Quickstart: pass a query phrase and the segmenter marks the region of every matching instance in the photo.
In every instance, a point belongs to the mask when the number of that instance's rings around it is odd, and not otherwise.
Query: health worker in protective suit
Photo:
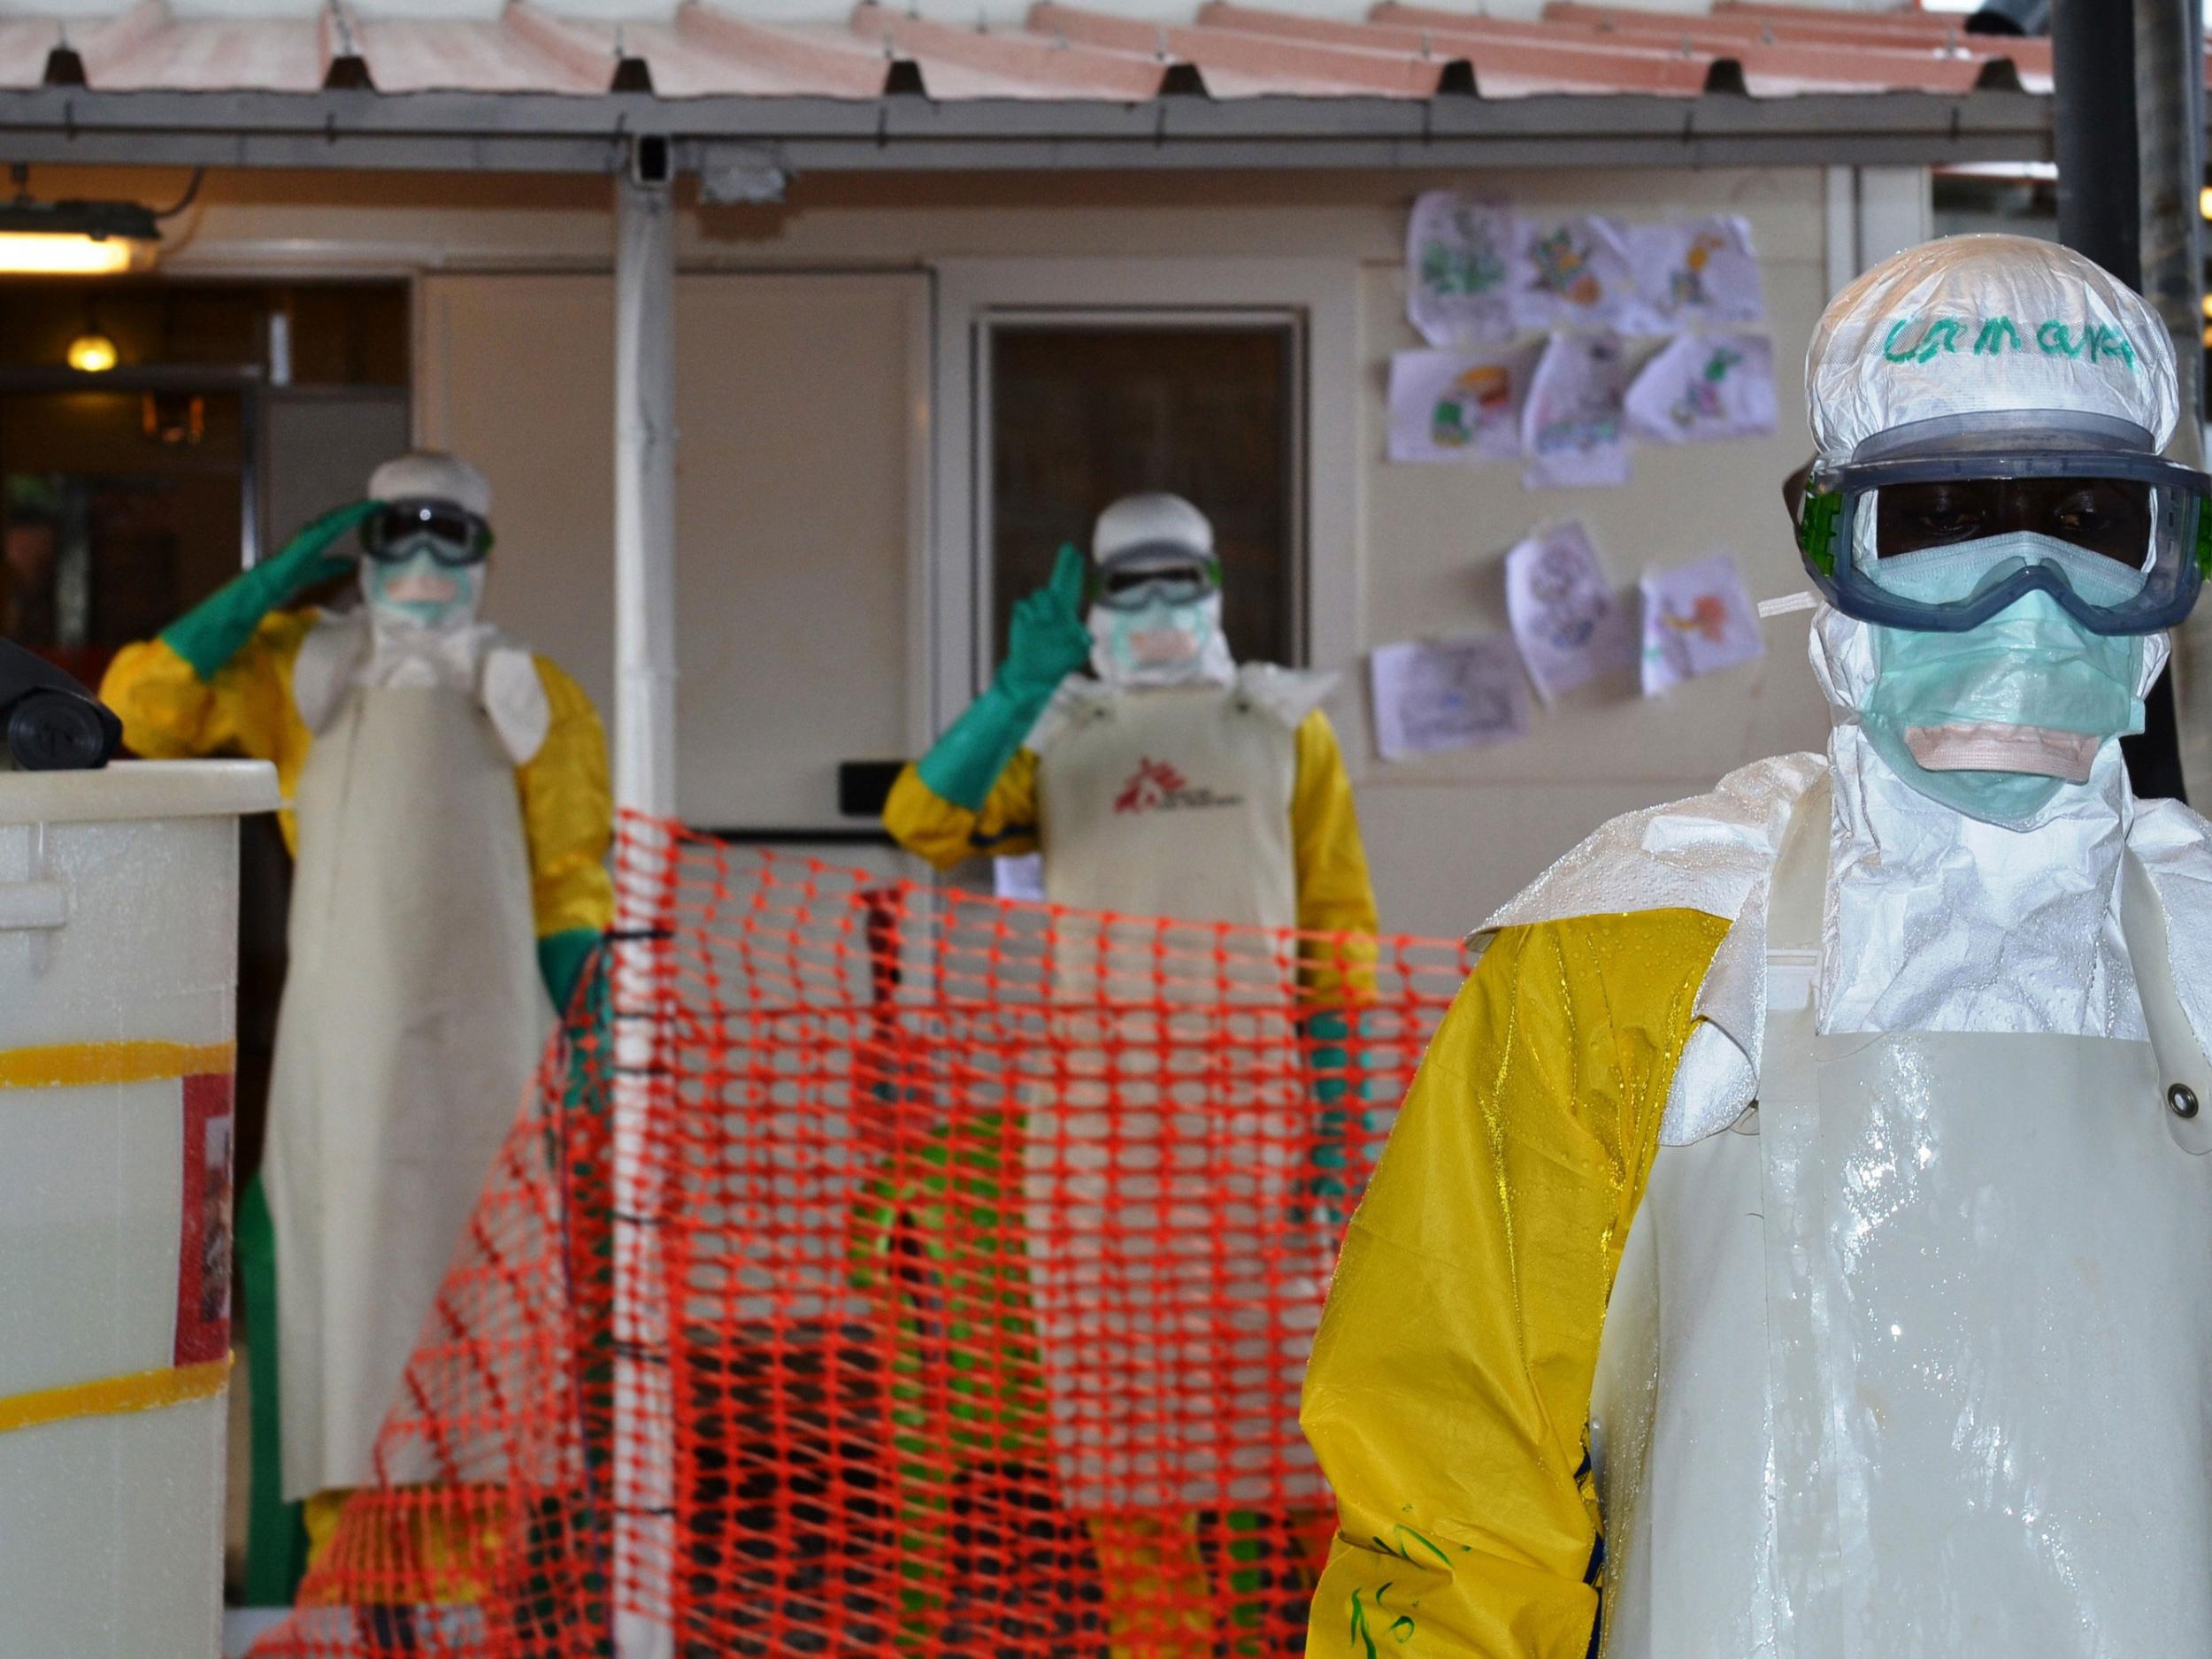
[[[1266,1626],[1296,1622],[1327,1533],[1326,1497],[1310,1463],[1243,1494],[1224,1469],[1295,1437],[1295,1369],[1267,1363],[1310,1340],[1308,1326],[1277,1328],[1317,1298],[1343,1187],[1333,1168],[1292,1171],[1271,1152],[1288,1139],[1325,1141],[1317,1159],[1340,1152],[1350,1010],[1371,979],[1376,910],[1348,776],[1322,702],[1328,678],[1233,660],[1221,626],[1220,570],[1209,520],[1186,500],[1156,493],[1116,501],[1096,520],[1091,565],[1065,547],[1048,586],[1016,605],[1006,661],[990,687],[893,789],[884,819],[895,838],[943,868],[973,856],[1041,850],[1046,895],[1057,906],[1051,949],[1067,1080],[1025,1094],[1021,1125],[1002,1135],[996,1113],[957,1113],[944,1132],[972,1143],[955,1162],[979,1170],[1018,1159],[991,1187],[1025,1207],[977,1247],[949,1241],[941,1149],[927,1148],[871,1187],[857,1249],[860,1282],[888,1290],[898,1283],[898,1227],[941,1256],[944,1281],[975,1287],[974,1329],[1005,1331],[1008,1304],[1024,1316],[958,1456],[1052,1474],[1051,1496],[998,1494],[1010,1514],[1056,1502],[1085,1518],[1105,1601],[1107,1651],[1134,1655],[1210,1640],[1215,1609],[1242,1627],[1229,1652],[1269,1652]],[[1180,1144],[1160,1155],[1175,1172],[1150,1185],[1116,1173],[1108,1144],[1167,1134]],[[946,1640],[961,1594],[937,1622],[935,1580],[908,1600],[912,1645]],[[1179,948],[1153,924],[1096,920],[1093,912],[1240,928]],[[1142,1248],[1162,1218],[1209,1249],[1171,1260]],[[1222,1032],[1237,1022],[1241,1055],[1261,1080],[1219,1079]],[[1240,958],[1228,987],[1173,962],[1218,950]],[[915,1553],[961,1570],[918,1502]],[[1164,1110],[1182,1072],[1209,1076],[1203,1110]],[[1256,1444],[1226,1451],[1232,1416]]]
[[[568,675],[478,618],[492,541],[489,487],[477,469],[449,455],[413,452],[377,468],[364,501],[330,513],[151,641],[120,653],[102,688],[136,752],[156,759],[231,753],[274,762],[288,806],[280,824],[296,861],[264,1168],[241,1205],[256,1430],[251,1600],[285,1601],[298,1564],[277,1499],[308,1502],[308,1532],[326,1537],[341,1493],[371,1480],[371,1447],[454,1250],[528,1084],[555,1005],[565,1006],[613,906],[605,867],[612,819],[604,735],[592,704]],[[360,603],[346,609],[291,608],[300,594],[357,567]]]
[[[1233,660],[1221,626],[1220,569],[1207,518],[1181,497],[1152,493],[1112,503],[1095,522],[1091,574],[1074,548],[1064,548],[1049,583],[1015,606],[1006,660],[988,689],[895,785],[884,817],[892,835],[941,869],[972,856],[1042,850],[1046,895],[1056,905],[1203,922],[1372,934],[1377,917],[1349,784],[1333,729],[1320,706],[1332,678]]]
[[[2212,1168],[2206,1036],[2212,1035],[2212,848],[2206,821],[2176,803],[2134,799],[2119,754],[2212,559],[2202,474],[2159,458],[2180,414],[2168,333],[2138,296],[2070,250],[2010,236],[1931,242],[1883,262],[1836,296],[1814,333],[1806,380],[1817,457],[1798,512],[1802,564],[1820,592],[1809,654],[1834,718],[1827,750],[1752,764],[1704,796],[1616,819],[1487,921],[1482,957],[1435,1037],[1345,1245],[1304,1390],[1303,1423],[1340,1501],[1340,1532],[1312,1610],[1308,1653],[1447,1656],[2011,1655],[2063,1659],[2212,1651]]]

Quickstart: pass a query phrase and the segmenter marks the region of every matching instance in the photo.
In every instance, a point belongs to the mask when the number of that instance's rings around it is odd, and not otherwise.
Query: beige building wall
[[[1315,488],[1355,494],[1349,545],[1316,545],[1316,565],[1351,566],[1356,644],[1503,626],[1502,554],[1534,524],[1578,517],[1616,581],[1726,549],[1737,556],[1755,599],[1799,588],[1778,483],[1810,451],[1801,407],[1801,352],[1832,280],[1858,257],[1838,248],[1833,183],[1821,170],[1681,170],[1571,173],[910,177],[800,179],[785,206],[687,211],[680,239],[682,809],[714,823],[834,823],[828,780],[837,759],[906,752],[926,670],[910,604],[917,560],[926,560],[931,373],[926,352],[933,264],[959,258],[1114,257],[1248,258],[1260,289],[1271,258],[1356,258],[1356,380],[1311,389],[1356,427],[1357,465]],[[1782,424],[1767,440],[1640,451],[1628,488],[1525,492],[1516,465],[1394,466],[1384,462],[1383,382],[1391,350],[1418,343],[1405,322],[1400,262],[1407,208],[1417,189],[1451,182],[1506,196],[1529,209],[1606,212],[1634,220],[1726,211],[1748,218],[1762,257]],[[418,432],[467,449],[489,469],[501,496],[500,620],[566,661],[599,698],[611,694],[610,189],[602,180],[219,175],[171,263],[177,271],[383,270],[419,274]],[[1645,703],[1625,687],[1591,687],[1538,713],[1530,741],[1406,765],[1376,760],[1359,659],[1332,705],[1352,760],[1386,927],[1436,934],[1465,929],[1609,814],[1701,790],[1748,758],[1824,742],[1826,718],[1805,664],[1802,613],[1766,623],[1765,661]],[[45,192],[96,194],[102,183],[157,195],[145,175],[41,178]]]

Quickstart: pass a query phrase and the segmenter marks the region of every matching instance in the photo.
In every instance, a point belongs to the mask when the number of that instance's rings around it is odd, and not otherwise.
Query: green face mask
[[[481,563],[457,566],[439,561],[426,545],[412,549],[396,558],[362,561],[363,586],[370,604],[422,628],[437,629],[472,623],[479,608],[485,565]]]
[[[1908,734],[1917,730],[1990,725],[2087,736],[2101,741],[2142,730],[2144,707],[2137,694],[2143,662],[2142,637],[2099,635],[2085,630],[2046,594],[2033,593],[1978,626],[1961,633],[1919,632],[1877,626],[1870,628],[1876,676],[1861,719],[1875,750],[1916,791],[1970,816],[2000,825],[2028,820],[2056,795],[2063,780],[2058,777],[2009,771],[1930,770],[1916,760]]]

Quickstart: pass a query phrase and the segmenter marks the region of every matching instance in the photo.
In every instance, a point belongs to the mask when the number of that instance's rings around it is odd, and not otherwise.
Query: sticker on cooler
[[[181,1223],[173,1363],[180,1366],[223,1359],[229,1351],[234,1079],[227,1073],[186,1076],[182,1080],[183,1138]]]

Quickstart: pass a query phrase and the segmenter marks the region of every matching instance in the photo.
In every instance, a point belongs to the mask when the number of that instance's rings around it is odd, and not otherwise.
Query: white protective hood
[[[2146,1030],[2120,923],[2120,866],[2136,811],[2117,739],[2100,746],[2087,782],[2065,785],[2023,826],[2001,826],[1962,814],[1919,794],[1878,752],[1858,720],[1876,677],[1873,630],[1824,605],[1813,618],[1811,661],[1836,721],[1830,743],[1835,809],[1816,1012],[1823,1034],[1859,1032],[2024,1032],[2136,1039]],[[2162,634],[2146,639],[2137,697],[2163,672],[2169,642]]]
[[[2091,261],[2056,244],[2008,234],[1969,234],[1937,239],[1884,260],[1839,292],[1824,312],[1809,348],[1806,383],[1809,421],[1821,461],[1847,461],[1867,436],[1924,419],[2001,411],[2058,411],[2109,416],[2145,428],[2157,449],[2168,442],[2177,419],[2178,397],[2170,337],[2142,298]]]

